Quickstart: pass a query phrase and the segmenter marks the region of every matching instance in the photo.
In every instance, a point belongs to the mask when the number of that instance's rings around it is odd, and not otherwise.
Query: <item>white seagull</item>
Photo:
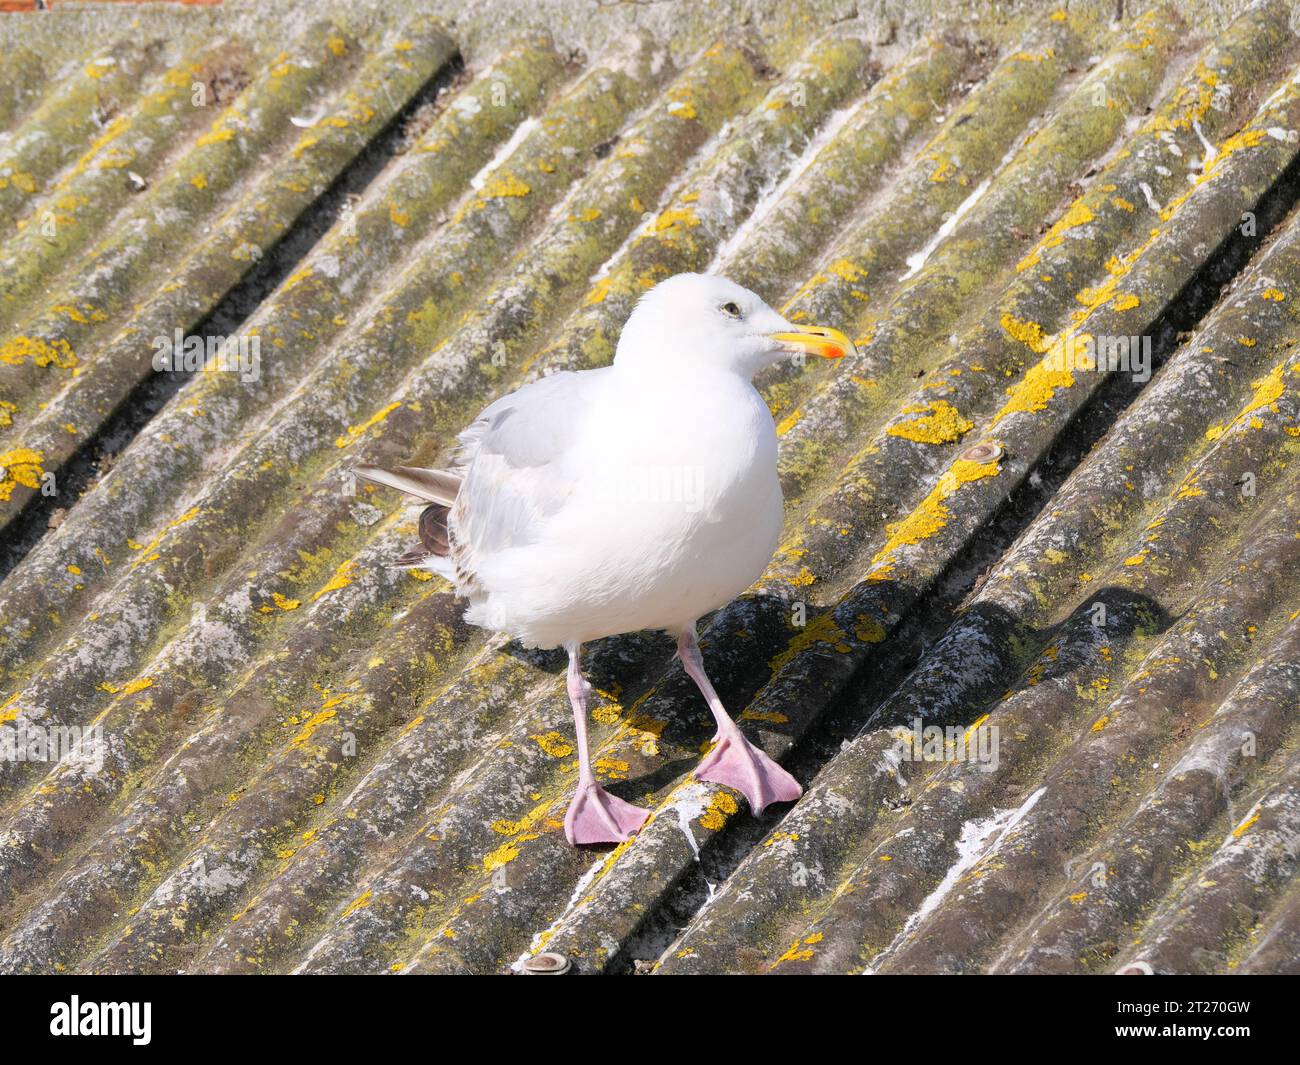
[[[490,404],[459,437],[460,448],[450,470],[356,466],[356,474],[427,501],[419,522],[420,545],[397,560],[441,574],[469,601],[466,620],[540,648],[564,647],[568,654],[567,690],[573,708],[579,759],[579,785],[565,817],[566,836],[573,845],[623,841],[643,825],[649,813],[606,792],[593,776],[585,731],[590,686],[580,672],[581,645],[593,639],[644,629],[663,629],[677,640],[677,655],[707,702],[718,726],[714,745],[695,775],[742,792],[757,815],[771,802],[796,800],[803,790],[794,778],[744,737],[716,694],[704,670],[696,635],[696,620],[732,600],[762,575],[777,544],[783,521],[783,500],[777,473],[777,438],[769,410],[751,382],[757,372],[790,354],[840,358],[854,349],[847,336],[834,329],[793,325],[750,291],[721,277],[681,273],[644,294],[624,326],[611,367],[545,376]]]

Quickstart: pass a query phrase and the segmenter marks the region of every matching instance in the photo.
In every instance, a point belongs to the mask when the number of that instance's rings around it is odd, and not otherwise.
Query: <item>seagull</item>
[[[459,437],[459,448],[448,470],[357,465],[355,474],[426,502],[418,522],[419,544],[396,560],[397,565],[423,567],[446,578],[468,603],[465,620],[540,648],[564,647],[568,655],[567,685],[579,754],[577,788],[564,820],[566,837],[572,845],[623,842],[643,826],[650,813],[607,792],[593,775],[587,743],[587,706],[592,688],[581,673],[581,645],[595,639],[640,630],[663,630],[676,640],[676,655],[704,698],[717,724],[714,745],[696,769],[696,778],[736,789],[758,815],[770,803],[796,800],[803,790],[793,777],[748,740],[724,707],[705,672],[696,632],[697,621],[739,595],[761,576],[773,555],[783,524],[783,499],[777,472],[777,436],[770,411],[751,381],[756,373],[786,357],[841,358],[855,349],[838,329],[793,324],[750,291],[720,276],[683,273],[661,282],[641,297],[624,325],[611,366],[544,376],[489,404]]]

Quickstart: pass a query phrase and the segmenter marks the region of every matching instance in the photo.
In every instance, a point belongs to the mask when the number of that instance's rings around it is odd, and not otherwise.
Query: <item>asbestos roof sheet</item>
[[[924,5],[899,24],[823,15],[834,4],[683,5],[675,31],[655,12],[544,3],[533,20],[376,4],[77,9],[4,16],[0,85],[0,728],[14,738],[82,727],[99,742],[62,761],[15,749],[0,759],[0,972],[501,972],[550,950],[584,973],[1300,972],[1300,754],[1300,349],[1300,27],[1286,3],[1239,5],[1219,22],[1171,7],[1041,9],[952,20]],[[723,272],[799,320],[840,326],[859,347],[842,365],[779,369],[757,381],[776,421],[788,526],[760,584],[700,627],[708,671],[750,736],[802,780],[805,796],[754,819],[734,793],[690,774],[711,732],[708,710],[660,634],[632,634],[590,646],[593,760],[610,790],[654,810],[637,838],[614,849],[570,849],[561,827],[577,764],[561,659],[466,625],[445,581],[390,565],[415,528],[401,500],[350,475],[356,462],[435,464],[487,401],[543,373],[605,365],[637,296],[664,277],[687,270]],[[165,340],[232,338],[220,372],[160,366]]]

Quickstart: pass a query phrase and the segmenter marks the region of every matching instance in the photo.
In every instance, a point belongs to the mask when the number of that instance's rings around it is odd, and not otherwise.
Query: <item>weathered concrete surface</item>
[[[1300,222],[1300,38],[1287,5],[1135,7],[1115,26],[1112,5],[984,5],[941,19],[923,5],[541,2],[507,29],[498,6],[431,5],[400,17],[369,3],[139,13],[138,27],[99,9],[21,18],[30,30],[0,69],[32,86],[0,92],[0,160],[8,159],[0,291],[0,515],[12,569],[0,585],[0,728],[102,727],[103,756],[63,762],[0,759],[0,968],[7,971],[494,972],[541,948],[564,952],[581,972],[929,972],[1294,971],[1300,969],[1296,765],[1300,405]],[[709,736],[708,714],[662,638],[640,633],[593,646],[595,766],[615,789],[655,810],[636,841],[603,854],[571,850],[560,827],[576,764],[559,662],[466,627],[446,585],[387,565],[412,533],[399,501],[351,479],[353,462],[433,460],[486,401],[543,372],[605,364],[636,296],[663,276],[709,268],[737,277],[797,318],[851,329],[861,351],[850,366],[777,372],[760,383],[777,421],[789,514],[783,545],[759,588],[706,621],[704,652],[723,698],[808,787],[802,801],[753,820],[732,792],[689,776]],[[257,335],[260,374],[154,375],[147,339],[175,328]],[[1127,336],[1151,338],[1154,378],[1097,371],[1088,354]],[[116,64],[66,46],[60,18],[127,42]],[[955,730],[936,752],[915,750],[914,720]],[[953,756],[993,727],[997,763]],[[190,103],[196,83],[219,104],[215,114]]]

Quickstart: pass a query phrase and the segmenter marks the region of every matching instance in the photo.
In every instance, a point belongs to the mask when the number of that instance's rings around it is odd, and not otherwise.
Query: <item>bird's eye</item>
[[[741,309],[737,303],[731,301],[722,305],[721,310],[730,317],[739,319],[742,315]]]

